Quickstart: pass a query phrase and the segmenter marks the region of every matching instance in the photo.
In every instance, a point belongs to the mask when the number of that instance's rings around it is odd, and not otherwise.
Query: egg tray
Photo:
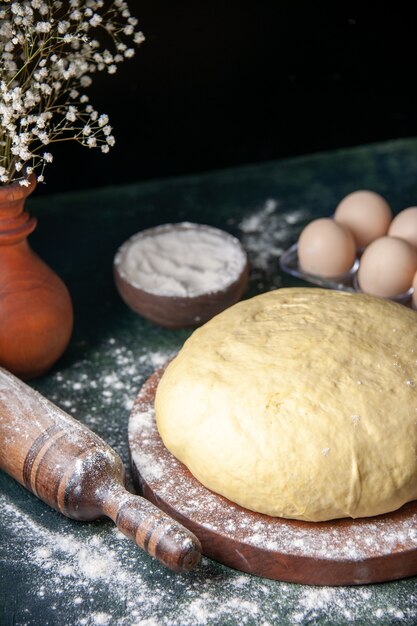
[[[300,268],[298,256],[298,244],[295,243],[283,253],[280,258],[280,266],[281,270],[292,276],[314,285],[326,288],[355,293],[362,293],[357,281],[357,273],[359,266],[359,258],[356,258],[354,263],[348,272],[334,277],[324,277],[311,274],[304,271]],[[389,299],[394,301],[406,305],[410,304],[413,291],[412,287],[405,293]]]

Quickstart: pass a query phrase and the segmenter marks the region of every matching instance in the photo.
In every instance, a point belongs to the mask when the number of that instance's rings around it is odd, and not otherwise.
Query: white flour
[[[222,290],[237,280],[244,268],[246,261],[246,257],[237,240],[223,231],[207,226],[182,223],[173,225],[165,225],[136,234],[122,246],[116,257],[115,262],[120,273],[132,284],[151,293],[159,295],[189,297]]]
[[[286,211],[280,206],[278,201],[270,198],[266,200],[263,206],[258,210],[244,218],[238,225],[241,232],[241,241],[248,255],[252,278],[256,283],[259,290],[276,288],[281,286],[281,279],[278,272],[278,263],[280,255],[297,240],[301,230],[310,215],[307,209],[291,210]]]
[[[29,560],[37,571],[36,577],[32,577],[31,595],[35,596],[48,613],[56,614],[56,621],[44,621],[49,624],[63,624],[58,615],[72,615],[74,620],[69,623],[84,626],[109,625],[126,626],[195,626],[207,624],[287,625],[300,624],[363,624],[366,620],[373,624],[392,624],[397,620],[411,625],[417,617],[417,595],[415,591],[405,596],[397,584],[398,594],[393,593],[396,583],[391,584],[391,594],[382,597],[379,586],[330,588],[294,585],[253,577],[219,566],[204,558],[198,570],[186,575],[176,575],[164,569],[144,554],[108,523],[81,524],[62,518],[54,530],[47,528],[55,514],[48,510],[38,521],[0,494],[0,508],[9,528],[10,538],[2,550],[6,563],[9,558],[16,562],[16,551],[12,549],[13,539],[25,534],[25,548],[17,557],[20,566]],[[106,600],[106,609],[97,610],[96,599]],[[36,624],[28,619],[16,620],[15,625]]]
[[[126,452],[127,428],[128,416],[139,389],[148,376],[167,361],[180,346],[181,338],[177,338],[173,347],[156,351],[145,351],[140,349],[140,341],[129,347],[111,337],[88,354],[88,359],[76,363],[69,369],[52,375],[50,384],[53,389],[51,393],[43,390],[49,399],[71,415],[79,419],[117,450],[127,465],[128,457]]]

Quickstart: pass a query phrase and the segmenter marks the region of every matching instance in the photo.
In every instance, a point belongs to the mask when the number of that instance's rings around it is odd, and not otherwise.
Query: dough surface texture
[[[248,509],[273,516],[312,521],[371,516],[392,511],[417,498],[417,313],[399,304],[370,296],[319,289],[291,288],[276,290],[239,303],[218,315],[193,333],[174,360],[169,364],[158,386],[155,403],[157,425],[164,444],[176,458],[183,462],[200,482],[213,491]]]

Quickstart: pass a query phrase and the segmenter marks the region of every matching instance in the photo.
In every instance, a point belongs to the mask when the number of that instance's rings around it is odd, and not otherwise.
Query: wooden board
[[[322,585],[344,585],[369,583],[393,580],[417,574],[417,500],[390,514],[355,520],[345,519],[321,523],[311,523],[271,517],[249,511],[208,490],[191,475],[189,471],[168,452],[158,434],[153,407],[156,387],[163,372],[162,368],[151,376],[141,389],[131,413],[129,424],[129,444],[133,474],[139,492],[194,532],[200,540],[206,556],[239,570],[283,581]]]

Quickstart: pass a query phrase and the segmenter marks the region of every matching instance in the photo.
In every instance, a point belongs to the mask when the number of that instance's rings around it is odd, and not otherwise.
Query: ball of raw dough
[[[417,497],[417,318],[415,312],[399,304],[371,296],[318,289],[278,289],[237,304],[214,318],[190,337],[165,372],[157,390],[155,406],[158,429],[166,446],[206,487],[249,509],[274,516],[314,521],[338,518],[371,516],[394,510]]]

